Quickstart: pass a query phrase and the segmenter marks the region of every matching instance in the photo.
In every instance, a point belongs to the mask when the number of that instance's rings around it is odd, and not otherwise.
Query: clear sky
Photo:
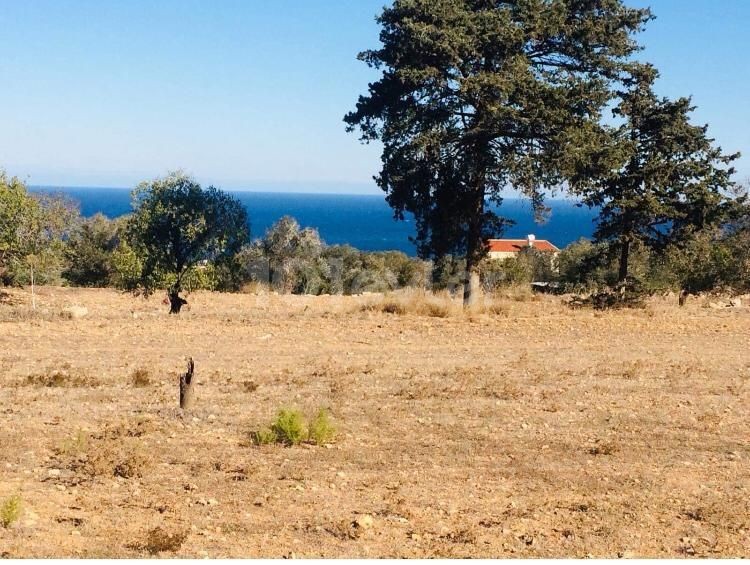
[[[379,147],[360,145],[355,134],[346,134],[342,118],[377,74],[355,59],[358,51],[376,46],[379,31],[374,18],[386,0],[79,0],[0,0],[0,166],[36,185],[127,186],[181,167],[202,181],[226,188],[360,192],[377,192],[371,177],[379,170]],[[650,5],[658,17],[639,38],[646,48],[641,57],[653,62],[661,71],[660,94],[672,96],[693,95],[696,121],[710,124],[710,132],[726,151],[743,151],[739,178],[750,177],[750,34],[750,0],[626,0],[630,5]]]

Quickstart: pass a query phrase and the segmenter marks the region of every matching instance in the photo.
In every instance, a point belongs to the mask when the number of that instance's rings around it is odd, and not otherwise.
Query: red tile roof
[[[487,241],[490,252],[518,252],[527,247],[529,243],[527,239],[491,239]],[[560,250],[557,247],[547,240],[535,240],[533,246],[536,250],[548,252],[556,252]]]

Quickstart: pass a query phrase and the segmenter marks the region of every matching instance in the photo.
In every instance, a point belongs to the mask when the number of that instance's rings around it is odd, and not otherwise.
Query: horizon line
[[[233,192],[267,194],[311,195],[352,196],[376,196],[385,195],[383,191],[377,192],[341,192],[288,190],[278,190],[247,188],[221,188],[212,184],[207,185],[212,186],[226,192]],[[90,190],[104,189],[108,190],[127,191],[132,192],[135,188],[115,186],[75,185],[52,185],[28,184],[28,189],[55,190],[75,189]],[[560,194],[553,196],[545,197],[544,201],[557,200],[576,201],[576,199],[570,195],[565,195]],[[512,195],[502,196],[502,200],[527,200],[528,198],[520,194],[514,194]]]

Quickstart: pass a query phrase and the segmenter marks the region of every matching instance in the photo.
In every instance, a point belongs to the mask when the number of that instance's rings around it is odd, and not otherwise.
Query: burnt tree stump
[[[180,376],[179,385],[179,401],[181,409],[189,409],[193,402],[193,387],[194,365],[192,357],[188,361],[187,372]]]

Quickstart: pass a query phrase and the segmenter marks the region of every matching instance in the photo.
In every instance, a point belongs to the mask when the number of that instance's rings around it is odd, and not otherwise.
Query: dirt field
[[[360,305],[379,298],[195,294],[190,297],[191,311],[171,318],[157,296],[147,301],[105,290],[43,288],[36,316],[26,312],[29,294],[14,290],[0,302],[0,504],[19,494],[22,514],[0,533],[0,555],[7,557],[133,557],[153,555],[189,557],[305,557],[750,556],[750,308],[704,308],[697,299],[682,309],[657,300],[644,310],[600,313],[570,309],[551,296],[533,301],[503,300],[487,313],[443,317],[363,311]],[[329,407],[339,433],[330,445],[254,445],[250,434],[271,422],[282,407],[298,407],[310,416],[320,407]],[[177,380],[189,354],[196,360],[196,407],[183,414],[177,406]],[[140,387],[132,379],[142,369]]]

